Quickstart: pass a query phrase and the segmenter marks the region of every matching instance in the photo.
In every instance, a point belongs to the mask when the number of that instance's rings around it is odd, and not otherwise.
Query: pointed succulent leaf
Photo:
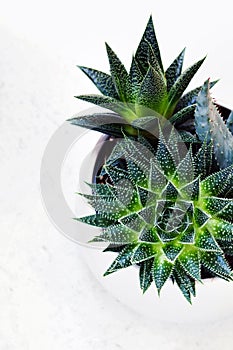
[[[199,255],[198,250],[194,249],[189,249],[187,246],[186,250],[185,248],[181,254],[180,254],[178,259],[180,264],[189,275],[190,276],[196,280],[200,281],[201,279],[201,266],[200,259]]]
[[[87,183],[86,183],[91,189],[93,194],[95,195],[102,196],[114,196],[116,191],[115,192],[115,188],[111,185],[107,184]]]
[[[190,105],[180,110],[174,114],[172,116],[169,120],[172,124],[178,125],[186,121],[191,118],[194,114],[194,113],[196,106],[197,105]]]
[[[136,242],[138,238],[138,234],[134,231],[129,229],[123,225],[119,224],[114,225],[107,227],[109,228],[104,229],[103,233],[99,236],[96,237],[95,241],[99,241],[97,240],[100,239],[100,241],[106,241],[115,244],[129,244],[134,243]]]
[[[194,168],[192,152],[191,147],[188,152],[187,152],[185,156],[182,160],[178,165],[177,169],[174,175],[174,179],[175,183],[178,181],[180,187],[182,187],[188,184],[193,181],[194,177]]]
[[[210,214],[211,215],[217,215],[225,209],[229,207],[233,202],[233,200],[229,199],[224,199],[216,197],[206,197],[202,198],[202,206],[206,212]]]
[[[200,86],[190,91],[181,97],[181,98],[177,104],[175,111],[177,112],[178,111],[188,106],[196,104],[197,100],[197,97],[202,88],[202,86]],[[210,82],[210,90],[218,81],[217,79],[216,81]]]
[[[141,106],[154,110],[159,113],[162,112],[163,105],[165,101],[166,97],[166,86],[160,74],[151,66],[150,66],[142,82],[139,93],[137,98],[136,113],[143,116],[144,108]]]
[[[168,261],[163,255],[161,256],[156,256],[154,260],[153,271],[153,276],[159,295],[161,290],[161,289],[167,280],[170,276],[172,272],[173,267],[173,263]]]
[[[160,138],[159,141],[157,150],[156,157],[157,162],[162,170],[166,176],[166,177],[170,178],[174,173],[176,169],[176,166],[173,158],[171,153],[166,144],[164,139]]]
[[[194,135],[187,131],[182,131],[182,130],[178,133],[180,133],[181,138],[184,143],[197,143],[199,142],[195,135]]]
[[[106,276],[123,268],[126,268],[132,265],[131,260],[134,250],[137,245],[135,244],[131,244],[129,245],[128,245],[122,250],[114,261],[108,269],[104,274],[104,276]]]
[[[119,104],[117,100],[114,98],[107,96],[100,95],[94,94],[90,94],[92,95],[82,95],[74,96],[77,98],[84,101],[92,103],[99,106],[103,107],[108,106],[105,108],[110,108],[110,106],[116,106]]]
[[[141,84],[143,80],[143,76],[141,72],[135,57],[133,57],[129,74],[131,86],[132,97],[132,101],[134,101],[136,100],[140,90]]]
[[[145,225],[145,223],[141,217],[137,214],[136,213],[125,216],[119,221],[124,225],[128,227],[128,228],[137,232],[141,232]]]
[[[232,135],[233,133],[233,111],[231,111],[226,123],[227,126],[231,133]]]
[[[172,154],[174,160],[177,166],[180,163],[181,159],[180,157],[179,142],[183,142],[181,137],[179,133],[175,128],[172,125],[169,138],[167,142],[167,145],[171,154]],[[168,124],[170,124],[171,125],[169,121]]]
[[[151,259],[146,260],[140,264],[140,269],[139,273],[140,281],[140,287],[142,290],[144,294],[148,288],[149,288],[153,281],[153,278],[152,271],[154,259],[153,258]]]
[[[217,217],[230,222],[233,223],[233,200],[231,200],[229,204],[224,207],[221,211],[216,214]]]
[[[166,116],[172,115],[171,114],[175,107],[178,101],[189,84],[191,80],[198,70],[204,61],[205,58],[204,58],[185,70],[177,80],[170,90],[168,96],[168,106],[166,112]]]
[[[125,180],[123,179],[130,180],[130,177],[127,171],[121,168],[111,165],[106,165],[106,163],[103,167],[103,171],[102,174],[108,174],[108,175],[113,183],[114,184],[116,185],[120,180]]]
[[[233,224],[223,220],[219,219],[210,219],[207,224],[207,227],[208,229],[215,238],[217,240],[224,241],[228,242],[233,241]]]
[[[126,246],[126,245],[110,244],[107,246],[108,247],[104,249],[103,252],[113,252],[118,253],[122,252],[122,251]]]
[[[134,253],[131,258],[131,262],[134,264],[147,260],[155,256],[157,251],[156,247],[153,244],[149,243],[141,243],[134,251]]]
[[[179,242],[186,244],[187,243],[192,243],[193,245],[195,237],[195,232],[193,228],[190,228],[183,232],[179,235]]]
[[[191,182],[189,183],[181,189],[181,192],[185,199],[197,200],[199,196],[200,179],[198,177]]]
[[[123,135],[123,130],[124,126],[127,127],[127,125],[125,121],[122,117],[117,114],[113,113],[93,113],[95,114],[75,117],[67,120],[73,125],[74,125],[86,128],[91,130],[98,131],[104,133],[108,135],[116,136],[118,137]]]
[[[162,193],[164,199],[165,197],[166,199],[167,200],[176,201],[177,198],[179,194],[176,188],[173,184],[174,183],[168,182],[167,186],[166,187]]]
[[[233,165],[228,167],[209,176],[201,182],[201,188],[203,197],[204,196],[217,196],[223,191],[225,187],[228,182],[229,177],[233,176],[232,175],[233,169]]]
[[[148,41],[148,58],[149,66],[153,67],[155,71],[159,73],[159,74],[163,80],[166,86],[166,79],[165,79],[163,71],[162,71],[159,63],[156,56],[150,43]]]
[[[166,186],[167,182],[166,176],[164,174],[158,167],[153,160],[151,160],[151,164],[149,180],[149,189],[154,192],[156,193],[160,193]]]
[[[189,302],[191,305],[191,293],[194,297],[196,295],[195,286],[195,280],[187,275],[187,273],[184,269],[182,265],[180,264],[178,260],[176,260],[176,262],[175,267],[173,271],[173,275],[178,286],[185,297]]]
[[[224,187],[223,187],[221,192],[219,193],[219,197],[226,198],[233,198],[233,167],[231,167],[232,169],[232,171],[225,182]]]
[[[172,63],[168,68],[165,73],[165,75],[167,82],[167,91],[169,92],[171,88],[177,80],[181,74],[182,70],[184,57],[185,51],[185,49],[183,49],[181,53],[178,56]]]
[[[148,224],[153,225],[155,221],[155,205],[150,205],[152,206],[147,206],[138,213],[143,220]]]
[[[103,72],[97,70],[82,66],[78,66],[90,79],[96,86],[102,94],[113,98],[118,99],[118,95],[115,88],[113,81],[111,76]]]
[[[146,28],[135,55],[136,60],[138,63],[143,74],[145,74],[148,68],[147,59],[148,42],[149,42],[151,46],[160,65],[162,71],[163,71],[163,67],[160,52],[159,47],[155,33],[152,17],[151,15],[147,24]]]
[[[91,215],[79,218],[75,218],[75,220],[77,220],[87,224],[90,225],[98,227],[107,227],[113,224],[114,222],[114,220],[109,218],[107,218],[99,214],[94,214],[96,215]]]
[[[106,109],[111,110],[115,112],[124,118],[125,120],[126,121],[131,123],[133,120],[137,118],[137,117],[133,110],[129,108],[126,104],[119,101],[113,98],[107,96],[99,95],[91,94],[93,95],[84,95],[74,96],[77,98],[86,102],[89,102]]]
[[[161,242],[157,234],[155,227],[154,226],[150,229],[149,229],[145,227],[142,231],[139,238],[140,240],[140,241],[144,242],[153,243],[157,243]]]
[[[183,245],[179,243],[167,243],[163,246],[163,250],[166,256],[170,261],[174,261],[178,256],[183,248]]]
[[[195,242],[195,246],[206,251],[221,251],[220,247],[219,246],[214,238],[208,230],[208,229],[204,228],[197,236]]]
[[[212,143],[208,143],[205,141],[204,141],[201,148],[199,150],[194,157],[194,164],[195,172],[197,176],[199,175],[201,179],[206,178],[207,175],[209,174],[212,163]]]
[[[209,218],[209,216],[204,212],[200,209],[199,208],[195,208],[194,217],[195,222],[198,227],[202,227],[207,221]]]
[[[180,276],[175,269],[173,272],[173,277],[177,284],[183,295],[190,304],[191,304],[191,297],[189,287],[187,285]]]
[[[210,271],[216,275],[221,277],[224,279],[229,280],[229,276],[231,275],[231,268],[222,254],[217,252],[212,252],[200,251],[201,261],[204,266],[205,267]]]
[[[133,162],[132,161],[128,161],[127,164],[127,168],[129,172],[130,178],[134,183],[138,185],[143,187],[147,187],[148,183],[148,180],[146,175],[144,171],[142,169],[144,168],[141,166],[139,166]]]
[[[111,75],[118,95],[122,101],[130,101],[131,95],[130,85],[129,78],[128,74],[124,66],[121,62],[117,56],[107,43],[106,44],[106,48],[108,56],[110,67]]]

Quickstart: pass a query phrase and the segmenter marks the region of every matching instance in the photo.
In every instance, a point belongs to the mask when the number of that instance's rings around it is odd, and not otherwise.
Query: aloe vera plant
[[[132,61],[129,73],[126,69],[123,64],[107,43],[106,48],[110,66],[110,75],[92,68],[82,66],[78,66],[92,81],[103,95],[81,95],[76,97],[80,99],[108,109],[113,111],[112,113],[104,112],[81,116],[69,120],[72,124],[100,131],[109,134],[117,136],[122,135],[122,124],[126,123],[132,125],[127,129],[132,134],[132,127],[137,128],[138,124],[134,122],[140,119],[140,126],[149,120],[143,118],[146,116],[162,116],[167,119],[179,129],[190,129],[190,122],[192,125],[196,103],[196,99],[201,87],[198,87],[185,94],[184,93],[191,80],[202,64],[205,58],[200,60],[182,72],[185,49],[180,53],[166,70],[164,70],[159,48],[153,24],[152,17],[150,17],[143,35]],[[217,82],[215,81],[210,84],[212,86]]]
[[[103,184],[89,184],[92,190],[90,195],[82,194],[95,210],[95,214],[76,219],[84,223],[102,228],[101,233],[92,240],[96,242],[104,242],[109,245],[104,251],[114,251],[118,254],[115,260],[105,273],[107,275],[132,265],[139,266],[140,286],[144,293],[154,281],[159,293],[169,277],[176,283],[187,300],[191,303],[191,295],[195,296],[195,281],[202,282],[202,270],[207,269],[212,274],[228,281],[232,280],[232,270],[226,258],[233,255],[233,164],[213,173],[211,164],[216,161],[212,157],[213,144],[206,139],[197,153],[193,154],[192,148],[180,155],[180,137],[173,128],[169,137],[165,137],[160,129],[158,146],[154,147],[140,135],[137,142],[132,138],[126,136],[118,142],[103,167],[100,176],[107,175],[109,181]],[[121,166],[123,159],[125,164]]]
[[[214,151],[215,158],[220,168],[224,168],[232,164],[233,164],[233,114],[232,110],[226,122],[223,119],[217,108],[214,104],[212,99],[210,95],[209,86],[209,81],[207,80],[203,86],[197,98],[197,106],[195,112],[195,117],[196,133],[202,142],[206,139],[209,143],[210,141],[213,143]]]

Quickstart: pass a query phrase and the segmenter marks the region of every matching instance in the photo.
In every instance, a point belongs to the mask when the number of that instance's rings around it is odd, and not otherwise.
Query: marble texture
[[[122,305],[102,288],[88,269],[80,256],[78,246],[57,232],[46,215],[41,201],[39,183],[40,160],[50,136],[63,121],[77,111],[77,102],[72,97],[77,89],[82,89],[74,78],[76,73],[75,68],[68,65],[61,55],[49,53],[33,42],[11,30],[7,26],[1,25],[0,38],[1,53],[0,58],[0,129],[1,189],[0,194],[1,216],[0,257],[0,350],[73,350],[77,349],[88,350],[148,349],[177,350],[188,349],[192,350],[201,349],[216,350],[220,348],[227,350],[232,349],[233,339],[233,318],[193,329],[167,324],[153,324]]]

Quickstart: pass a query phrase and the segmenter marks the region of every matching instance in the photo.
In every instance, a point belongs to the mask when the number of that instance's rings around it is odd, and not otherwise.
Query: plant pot
[[[139,284],[138,268],[135,266],[129,267],[113,274],[103,277],[104,273],[116,257],[116,254],[111,252],[101,252],[100,247],[96,247],[85,245],[80,248],[80,252],[92,272],[101,285],[115,297],[130,308],[144,316],[160,322],[187,323],[194,324],[211,322],[232,316],[233,312],[233,283],[227,282],[217,277],[204,279],[202,284],[196,282],[196,298],[193,298],[193,304],[191,305],[185,300],[176,284],[173,284],[170,279],[163,288],[160,297],[158,296],[155,285],[152,285],[144,295],[140,289]],[[110,152],[109,145],[104,144],[106,136],[100,136],[98,142],[90,154],[88,149],[85,151],[90,155],[86,159],[80,173],[79,182],[79,192],[83,192],[83,180],[91,182],[97,171],[103,163],[106,156],[106,152]],[[95,235],[101,230],[78,222],[79,227],[87,241]],[[85,200],[79,196],[76,204],[77,212],[77,216],[80,217],[80,208],[84,206],[88,207]],[[93,132],[89,132],[90,137]]]

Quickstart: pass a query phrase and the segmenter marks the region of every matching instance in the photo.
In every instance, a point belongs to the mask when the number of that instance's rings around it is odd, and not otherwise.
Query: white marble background
[[[95,89],[74,65],[81,64],[107,70],[107,61],[104,49],[104,41],[109,42],[128,67],[132,52],[136,47],[150,13],[152,13],[158,28],[158,37],[166,64],[187,45],[186,65],[208,53],[207,62],[197,77],[200,84],[208,77],[222,78],[213,93],[218,100],[232,107],[232,91],[233,69],[231,1],[197,1],[193,4],[179,0],[174,2],[150,1],[134,3],[120,0],[116,2],[100,1],[12,1],[0,1],[0,135],[1,189],[0,194],[1,216],[0,247],[0,350],[7,350],[88,350],[146,349],[178,350],[187,349],[231,350],[233,342],[233,318],[193,329],[166,324],[153,324],[129,310],[102,289],[81,259],[77,246],[57,232],[46,215],[41,203],[39,183],[40,164],[44,149],[50,137],[63,121],[77,112],[89,106],[74,99],[73,95],[84,93],[95,93]]]

